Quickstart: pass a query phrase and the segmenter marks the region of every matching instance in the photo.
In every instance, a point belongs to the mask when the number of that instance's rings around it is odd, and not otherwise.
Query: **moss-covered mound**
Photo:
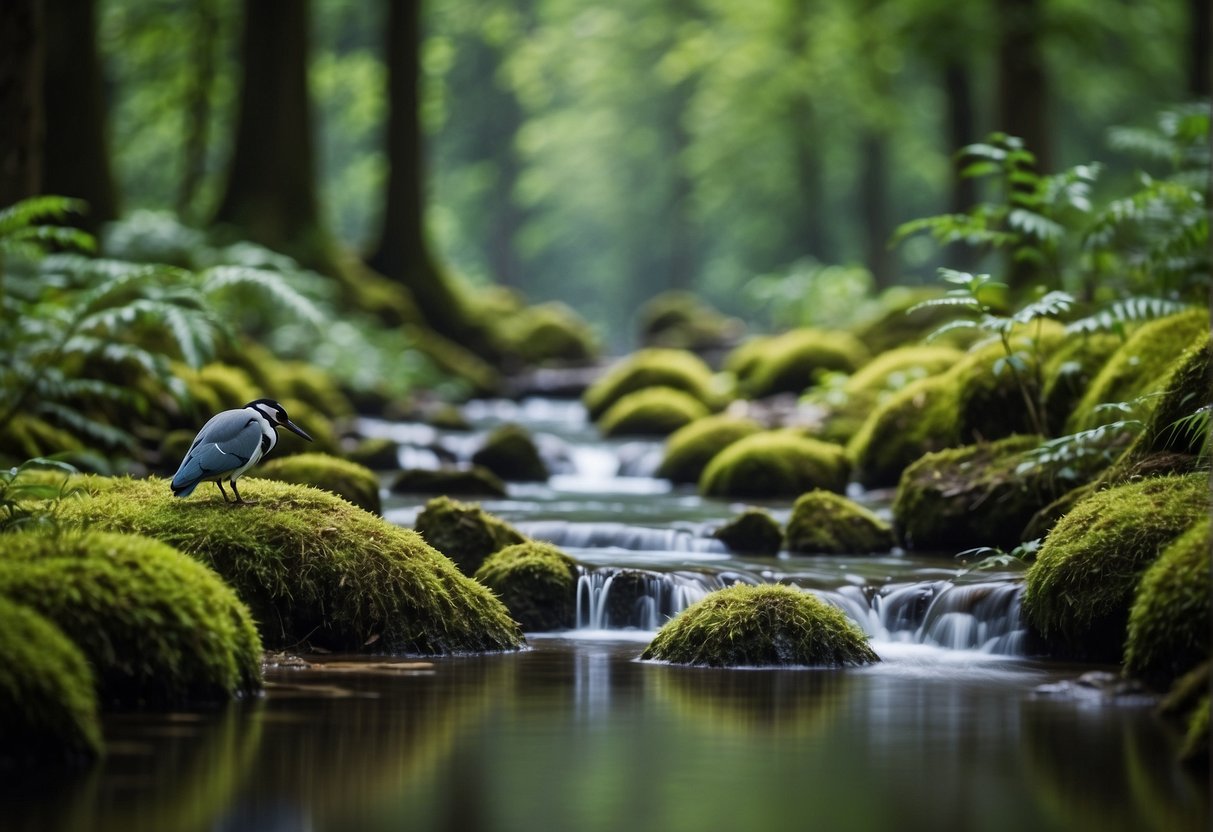
[[[866,635],[839,610],[810,594],[793,587],[778,585],[751,586],[736,585],[712,593],[684,611],[665,625],[642,653],[642,658],[680,664],[719,667],[790,666],[824,666],[833,667],[869,664],[880,660],[868,645]]]
[[[1091,428],[1108,421],[1106,414],[1097,412],[1096,407],[1103,403],[1130,402],[1138,397],[1155,391],[1177,357],[1189,349],[1195,339],[1209,332],[1208,309],[1196,309],[1145,324],[1138,328],[1110,358],[1089,385],[1066,424],[1067,433]]]
[[[890,551],[896,543],[891,526],[868,509],[840,495],[818,489],[802,495],[795,502],[786,528],[787,549],[792,552],[816,554],[864,554]]]
[[[478,505],[461,503],[446,497],[439,497],[429,501],[417,517],[415,528],[429,544],[452,560],[465,574],[473,575],[488,556],[508,546],[525,542],[527,538],[510,525],[486,512]]]
[[[528,541],[501,549],[488,557],[474,574],[476,579],[495,591],[524,631],[533,632],[570,628],[574,626],[578,571],[576,564],[569,556],[550,544]]]
[[[629,393],[651,387],[666,387],[683,391],[713,410],[716,402],[711,371],[702,359],[690,352],[679,350],[653,348],[638,351],[614,365],[585,391],[583,400],[590,418],[596,422],[614,404]]]
[[[722,541],[731,551],[761,555],[774,555],[778,553],[783,543],[783,532],[778,522],[768,513],[759,509],[747,509],[713,532],[713,536]]]
[[[847,452],[855,466],[855,478],[866,487],[877,487],[895,484],[906,467],[925,453],[939,450],[959,444],[958,428],[956,422],[957,390],[946,374],[926,378],[910,384],[876,407],[847,444]]]
[[[954,308],[943,305],[915,307],[925,301],[941,297],[942,291],[933,287],[907,287],[897,286],[886,290],[880,297],[880,311],[869,320],[852,328],[852,332],[875,355],[919,342],[941,326],[956,317]],[[944,334],[936,343],[963,348],[968,346],[975,336],[972,330],[960,329]]]
[[[1208,521],[1209,491],[1207,475],[1195,474],[1155,478],[1095,493],[1078,504],[1050,532],[1026,576],[1024,610],[1031,624],[1053,643],[1078,655],[1100,660],[1117,661],[1121,656],[1133,593],[1138,580],[1164,547],[1195,524]]]
[[[390,490],[397,494],[428,494],[491,497],[503,497],[507,492],[504,482],[495,474],[482,466],[474,465],[470,468],[408,469],[401,470],[391,483]]]
[[[1095,377],[1123,343],[1121,338],[1110,333],[1081,333],[1068,336],[1049,357],[1043,366],[1044,380],[1043,401],[1047,426],[1052,433],[1063,433],[1068,419]]]
[[[755,420],[724,414],[718,414],[694,421],[671,434],[666,441],[663,459],[657,471],[657,476],[679,483],[697,483],[704,469],[713,457],[727,446],[738,440],[761,431],[761,426]]]
[[[895,525],[902,541],[910,549],[954,549],[988,546],[1010,549],[1024,541],[1024,529],[1038,512],[1065,494],[1074,479],[1062,481],[1049,466],[1035,465],[1019,470],[1027,452],[1039,446],[1040,436],[1013,436],[1001,440],[926,454],[903,471],[893,508]],[[1076,464],[1070,467],[1079,479],[1094,476],[1096,460],[1093,456],[1085,469]]]
[[[849,472],[849,464],[844,450],[839,446],[805,437],[790,431],[767,431],[743,438],[727,447],[713,458],[705,469],[699,483],[699,491],[706,496],[743,498],[767,498],[794,497],[818,487],[839,493],[845,490]]]
[[[1124,662],[1126,671],[1162,688],[1210,657],[1210,633],[1213,629],[1210,577],[1210,522],[1204,519],[1169,545],[1142,577],[1130,614]]]
[[[170,707],[187,703],[222,702],[260,688],[261,643],[248,610],[214,572],[166,544],[139,536],[91,532],[56,535],[25,533],[7,535],[0,556],[0,594],[27,605],[55,623],[83,651],[94,670],[100,702],[120,706]],[[71,500],[73,510],[93,501]]]
[[[384,437],[369,437],[359,441],[345,453],[345,457],[354,463],[376,471],[385,471],[399,468],[399,446],[394,440]]]
[[[0,597],[0,715],[0,769],[38,762],[55,761],[78,765],[101,754],[102,741],[93,675],[83,653],[56,627],[32,609]]]
[[[505,608],[481,586],[460,573],[454,565],[412,531],[399,528],[332,495],[311,487],[260,480],[248,480],[244,496],[259,503],[240,507],[213,501],[175,499],[164,480],[107,479],[90,477],[81,481],[96,496],[61,503],[62,518],[110,530],[135,532],[160,539],[214,568],[252,610],[267,648],[276,648],[309,644],[333,650],[427,655],[502,650],[518,647],[521,639]]]
[[[1008,361],[1005,347],[999,342],[974,345],[960,363],[945,374],[957,388],[957,429],[958,441],[965,444],[996,439],[1016,434],[1032,433],[1035,428],[1025,402],[1021,380],[1034,401],[1040,398],[1043,390],[1037,379],[1043,379],[1044,367],[1050,357],[1065,341],[1064,327],[1056,321],[1040,321],[1039,331],[1034,325],[1013,336],[1010,342],[1017,363],[1022,362],[1022,369],[1016,372]]]
[[[498,333],[509,351],[515,354],[528,365],[558,364],[578,364],[593,360],[598,355],[598,346],[588,323],[568,306],[559,302],[552,302],[522,308],[502,319]]]
[[[549,469],[541,457],[537,446],[527,429],[515,424],[506,424],[498,427],[488,434],[483,444],[472,456],[472,462],[487,469],[506,481],[546,481],[550,475]]]
[[[749,397],[758,398],[779,393],[800,393],[815,383],[819,375],[824,371],[855,372],[871,358],[868,350],[859,340],[847,333],[813,329],[795,329],[766,341],[747,374],[743,390]]]
[[[648,388],[627,394],[614,403],[600,418],[597,425],[604,436],[666,436],[708,415],[709,411],[698,399],[680,390],[661,386]]]
[[[314,486],[333,493],[370,512],[380,514],[381,510],[378,479],[371,470],[361,465],[325,454],[307,453],[271,460],[258,468],[255,473],[258,477],[283,482]]]
[[[743,327],[740,321],[723,315],[692,292],[674,290],[658,294],[642,305],[638,315],[640,321],[639,332],[641,343],[646,346],[693,350],[705,350],[722,347],[734,342],[740,337]]]

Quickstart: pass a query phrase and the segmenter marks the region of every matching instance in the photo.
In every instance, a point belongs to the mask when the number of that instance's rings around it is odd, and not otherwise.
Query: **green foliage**
[[[872,296],[875,284],[870,271],[860,266],[825,265],[811,260],[798,260],[783,272],[755,277],[745,285],[743,297],[767,325],[777,330],[798,327],[842,327],[862,319],[866,310],[873,305]]]
[[[0,532],[14,531],[32,527],[49,527],[55,525],[55,512],[60,500],[75,493],[77,489],[71,485],[70,476],[78,472],[74,467],[66,463],[50,459],[34,458],[6,470],[0,470]]]

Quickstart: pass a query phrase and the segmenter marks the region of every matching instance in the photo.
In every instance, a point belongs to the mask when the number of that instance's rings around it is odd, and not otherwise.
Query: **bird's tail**
[[[180,483],[173,481],[170,486],[175,497],[187,497],[191,495],[198,485],[198,481]]]

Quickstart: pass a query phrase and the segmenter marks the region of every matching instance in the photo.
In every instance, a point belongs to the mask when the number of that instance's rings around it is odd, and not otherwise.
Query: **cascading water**
[[[641,570],[604,569],[582,570],[577,586],[576,619],[578,629],[604,630],[632,628],[644,630],[656,630],[667,620],[713,591],[737,582],[741,577],[733,575],[684,572],[660,573]]]

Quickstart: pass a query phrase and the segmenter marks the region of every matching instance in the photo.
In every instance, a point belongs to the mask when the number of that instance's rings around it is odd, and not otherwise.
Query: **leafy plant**
[[[965,563],[967,558],[981,557],[981,559],[962,570],[961,575],[977,571],[983,571],[1013,567],[1022,568],[1033,562],[1042,543],[1043,539],[1035,539],[1019,544],[1009,552],[997,547],[982,546],[965,550],[956,554],[955,558]]]
[[[77,473],[77,469],[71,465],[54,459],[44,458],[34,458],[14,467],[0,471],[0,533],[16,530],[34,525],[52,525],[59,501],[77,491],[68,485],[70,475]],[[39,470],[63,473],[63,479],[45,477],[27,477],[22,475]]]

